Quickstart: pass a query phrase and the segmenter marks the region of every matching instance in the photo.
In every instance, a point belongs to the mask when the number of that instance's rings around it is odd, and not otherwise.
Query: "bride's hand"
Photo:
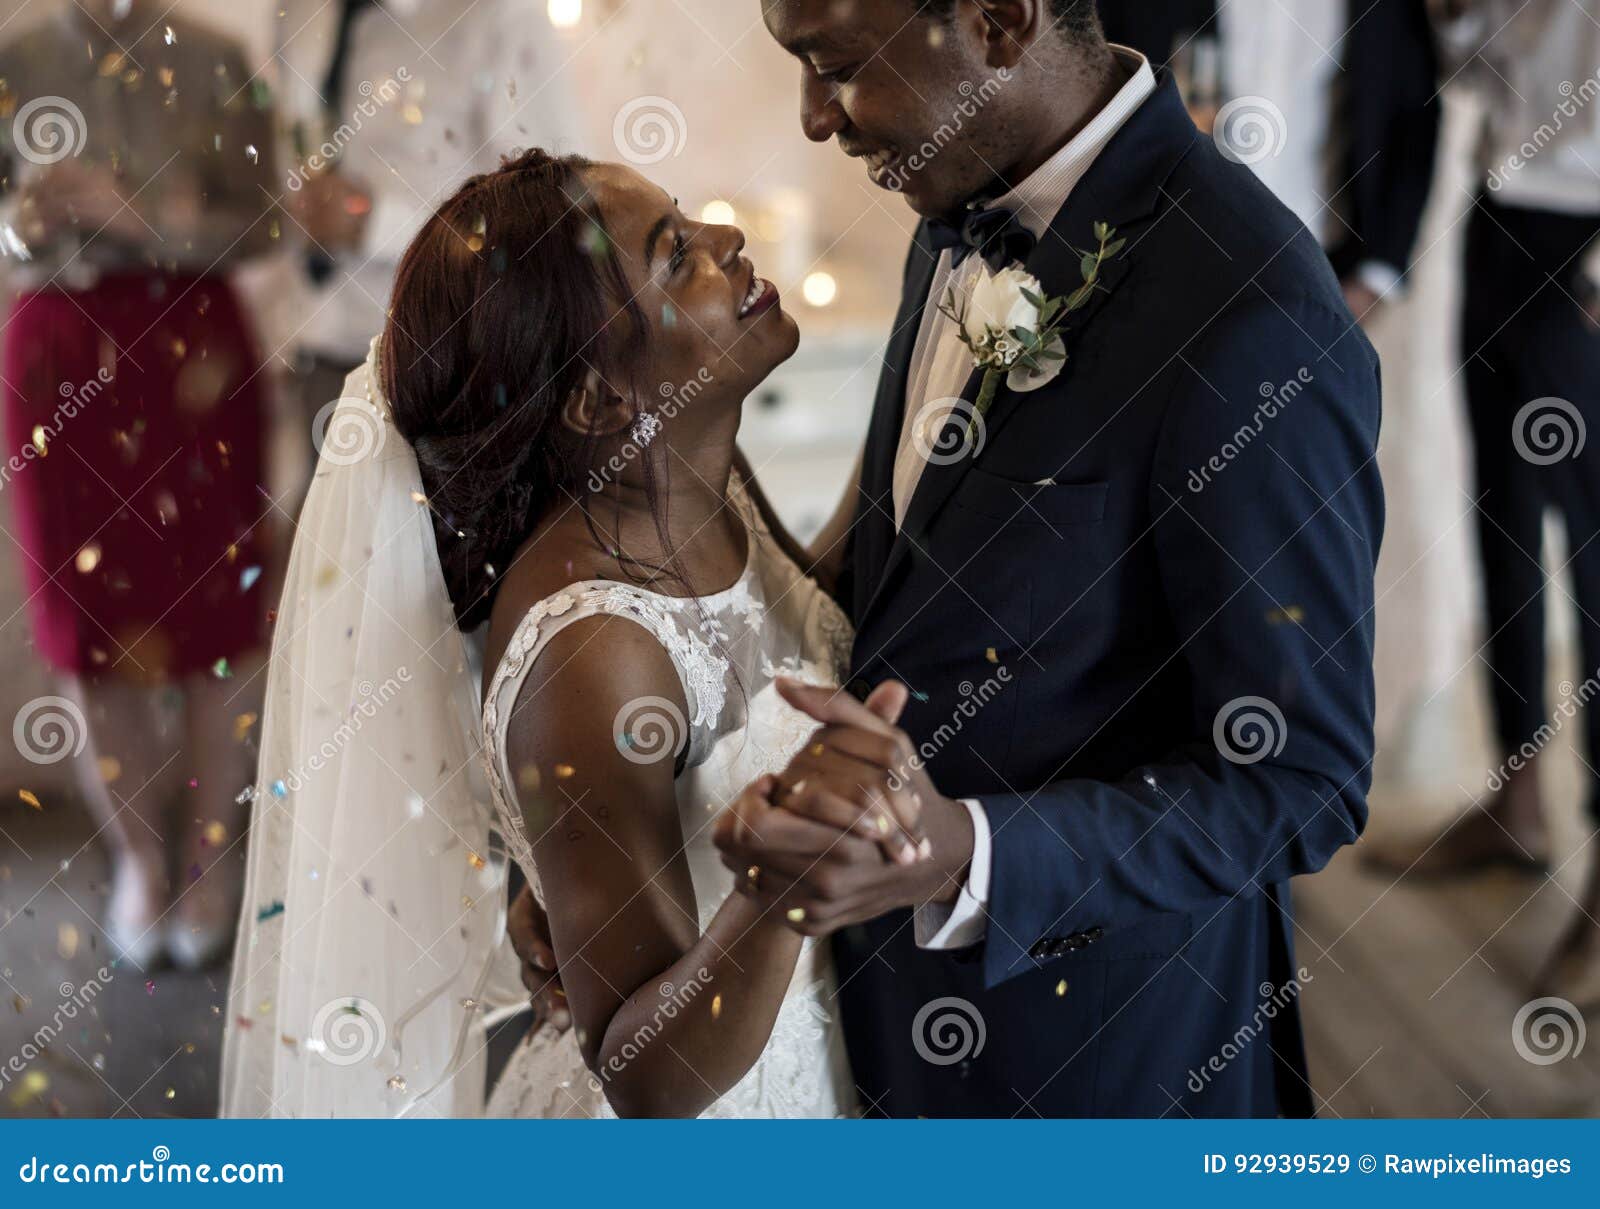
[[[514,950],[521,961],[521,978],[531,997],[535,1029],[547,1022],[562,1032],[571,1027],[571,1015],[561,983],[550,936],[548,919],[527,885],[510,905],[507,921],[507,930]]]

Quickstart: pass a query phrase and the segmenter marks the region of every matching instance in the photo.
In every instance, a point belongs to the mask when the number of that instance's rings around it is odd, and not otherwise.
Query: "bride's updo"
[[[614,257],[604,254],[610,244],[581,179],[589,161],[532,150],[506,159],[498,170],[473,177],[435,212],[408,248],[399,267],[381,345],[380,376],[400,432],[415,450],[433,519],[440,560],[460,626],[471,630],[489,615],[499,577],[546,510],[562,497],[581,498],[595,436],[579,441],[561,435],[559,413],[592,366],[639,364],[648,326]]]

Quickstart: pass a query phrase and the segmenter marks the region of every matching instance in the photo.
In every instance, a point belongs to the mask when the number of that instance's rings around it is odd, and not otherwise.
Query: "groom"
[[[762,0],[766,27],[800,64],[804,133],[860,159],[874,184],[896,189],[919,215],[871,422],[856,520],[842,554],[842,594],[857,629],[849,694],[786,689],[823,727],[780,778],[760,785],[718,824],[718,841],[747,894],[773,901],[800,932],[833,936],[850,1057],[866,1111],[893,1116],[1304,1115],[1314,1111],[1296,1005],[1307,973],[1296,963],[1288,878],[1317,870],[1364,827],[1372,750],[1373,576],[1384,516],[1377,463],[1379,368],[1315,239],[1252,176],[1196,131],[1170,79],[1103,39],[1092,0]],[[1068,314],[1060,372],[1026,393],[1002,382],[986,414],[974,414],[983,377],[939,303],[966,300],[976,279],[1019,261],[1051,298],[1069,296],[1094,275],[1087,305]],[[925,860],[860,860],[832,828],[888,809],[926,836]]]

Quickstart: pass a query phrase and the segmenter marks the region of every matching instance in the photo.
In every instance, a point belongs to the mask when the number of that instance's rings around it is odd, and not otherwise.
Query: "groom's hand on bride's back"
[[[548,919],[529,886],[525,886],[512,903],[507,916],[507,931],[513,947],[521,963],[521,980],[530,994],[534,1015],[534,1028],[547,1022],[563,1032],[571,1026],[571,1015],[561,983],[551,939]]]
[[[863,703],[839,691],[780,681],[779,690],[790,704],[823,724],[781,773],[760,779],[718,821],[715,837],[726,865],[737,874],[739,891],[782,914],[789,926],[806,935],[823,935],[898,908],[954,899],[964,881],[973,838],[966,808],[940,794],[921,767],[911,739],[895,725],[909,695],[903,684],[885,682]]]

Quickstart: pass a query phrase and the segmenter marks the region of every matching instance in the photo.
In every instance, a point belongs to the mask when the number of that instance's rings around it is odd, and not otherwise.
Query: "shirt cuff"
[[[987,910],[991,869],[991,834],[985,811],[976,799],[961,799],[971,818],[973,830],[973,846],[967,881],[954,904],[931,902],[917,909],[914,914],[914,930],[917,947],[932,950],[954,950],[974,946],[985,938],[987,929]]]
[[[1402,273],[1393,266],[1378,260],[1371,259],[1360,262],[1356,267],[1353,274],[1357,281],[1384,299],[1400,288],[1403,278]]]

